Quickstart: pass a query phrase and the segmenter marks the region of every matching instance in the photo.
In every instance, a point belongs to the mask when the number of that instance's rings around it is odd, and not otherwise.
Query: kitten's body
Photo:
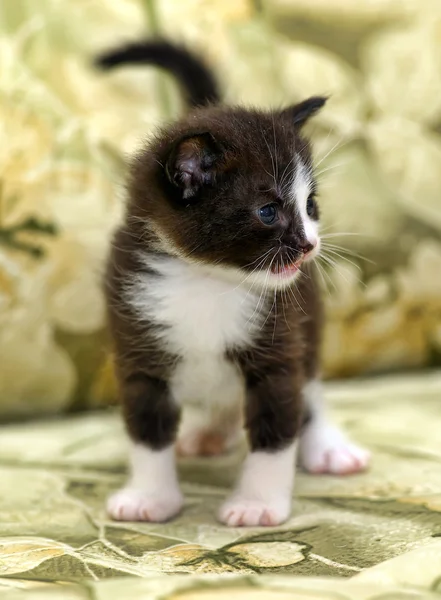
[[[310,202],[315,186],[308,147],[299,130],[303,122],[324,102],[313,99],[280,114],[214,107],[200,108],[163,134],[138,156],[132,171],[126,220],[115,238],[107,276],[109,318],[115,344],[116,364],[127,427],[133,443],[131,478],[127,486],[109,500],[109,512],[117,519],[161,521],[176,515],[182,504],[174,463],[175,443],[181,415],[179,449],[184,454],[211,454],[230,449],[240,434],[243,414],[251,448],[236,490],[220,511],[221,520],[230,525],[275,525],[287,519],[290,510],[297,436],[302,432],[300,453],[303,464],[309,471],[341,473],[359,470],[367,464],[367,454],[347,442],[323,417],[318,367],[318,355],[321,319],[319,295],[311,263],[303,262],[319,252],[316,205]],[[276,211],[277,221],[268,222]]]

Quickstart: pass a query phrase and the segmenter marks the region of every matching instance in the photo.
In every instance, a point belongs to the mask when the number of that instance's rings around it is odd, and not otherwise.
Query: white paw
[[[370,453],[366,450],[348,441],[338,428],[325,424],[312,423],[309,427],[307,427],[300,440],[300,462],[304,469],[311,473],[318,474],[322,474],[326,473],[333,474],[344,475],[357,473],[365,470],[368,466],[370,459]]]
[[[114,520],[121,521],[134,521],[163,522],[168,520],[175,516],[180,512],[183,503],[183,499],[179,490],[172,490],[163,494],[149,495],[142,491],[135,488],[126,487],[121,489],[109,498],[107,505],[107,510],[109,514]]]
[[[253,499],[249,499],[239,496],[233,496],[222,505],[219,515],[220,522],[232,527],[249,526],[276,526],[281,524],[289,518],[291,505],[290,499],[283,499],[267,501]]]

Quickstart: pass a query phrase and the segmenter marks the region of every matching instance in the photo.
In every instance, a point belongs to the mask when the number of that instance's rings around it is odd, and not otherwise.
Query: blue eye
[[[316,218],[317,214],[317,207],[315,199],[313,195],[310,195],[307,200],[306,209],[308,216],[312,218]]]
[[[267,225],[271,225],[278,220],[278,208],[276,204],[269,204],[262,207],[258,210],[258,215],[263,224]]]

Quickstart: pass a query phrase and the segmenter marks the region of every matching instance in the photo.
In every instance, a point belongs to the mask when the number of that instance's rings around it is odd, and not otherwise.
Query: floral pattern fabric
[[[297,474],[293,515],[287,523],[277,528],[227,528],[215,521],[216,510],[234,481],[242,452],[218,459],[182,460],[179,471],[187,503],[180,517],[166,524],[116,523],[109,520],[104,511],[105,497],[123,482],[125,475],[125,442],[121,421],[114,412],[100,412],[62,419],[3,426],[0,432],[0,596],[8,598],[128,599],[137,598],[199,600],[223,598],[284,600],[290,598],[325,600],[333,598],[384,599],[437,598],[441,589],[441,478],[439,440],[441,374],[435,372],[425,376],[384,379],[327,386],[327,393],[335,418],[359,442],[368,446],[374,455],[370,472],[345,478]]]

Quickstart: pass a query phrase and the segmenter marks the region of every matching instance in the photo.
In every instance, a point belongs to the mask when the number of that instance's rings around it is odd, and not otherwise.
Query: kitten
[[[152,63],[172,71],[185,87],[191,110],[187,117],[165,129],[134,158],[129,180],[126,217],[114,240],[107,271],[107,300],[110,326],[114,342],[117,375],[127,429],[131,439],[131,476],[126,486],[109,499],[108,510],[113,519],[161,522],[176,516],[184,505],[175,467],[175,441],[182,455],[214,454],[230,450],[245,425],[250,448],[235,490],[220,510],[219,519],[228,526],[277,526],[290,516],[297,440],[301,464],[308,472],[344,474],[360,471],[368,465],[368,453],[348,442],[340,431],[328,423],[324,412],[318,359],[321,321],[320,297],[312,262],[319,252],[317,189],[308,142],[302,134],[302,127],[325,103],[325,98],[315,96],[288,108],[266,112],[220,105],[215,81],[202,62],[182,48],[163,42],[149,42],[124,48],[101,57],[99,64],[106,68],[129,62]]]

